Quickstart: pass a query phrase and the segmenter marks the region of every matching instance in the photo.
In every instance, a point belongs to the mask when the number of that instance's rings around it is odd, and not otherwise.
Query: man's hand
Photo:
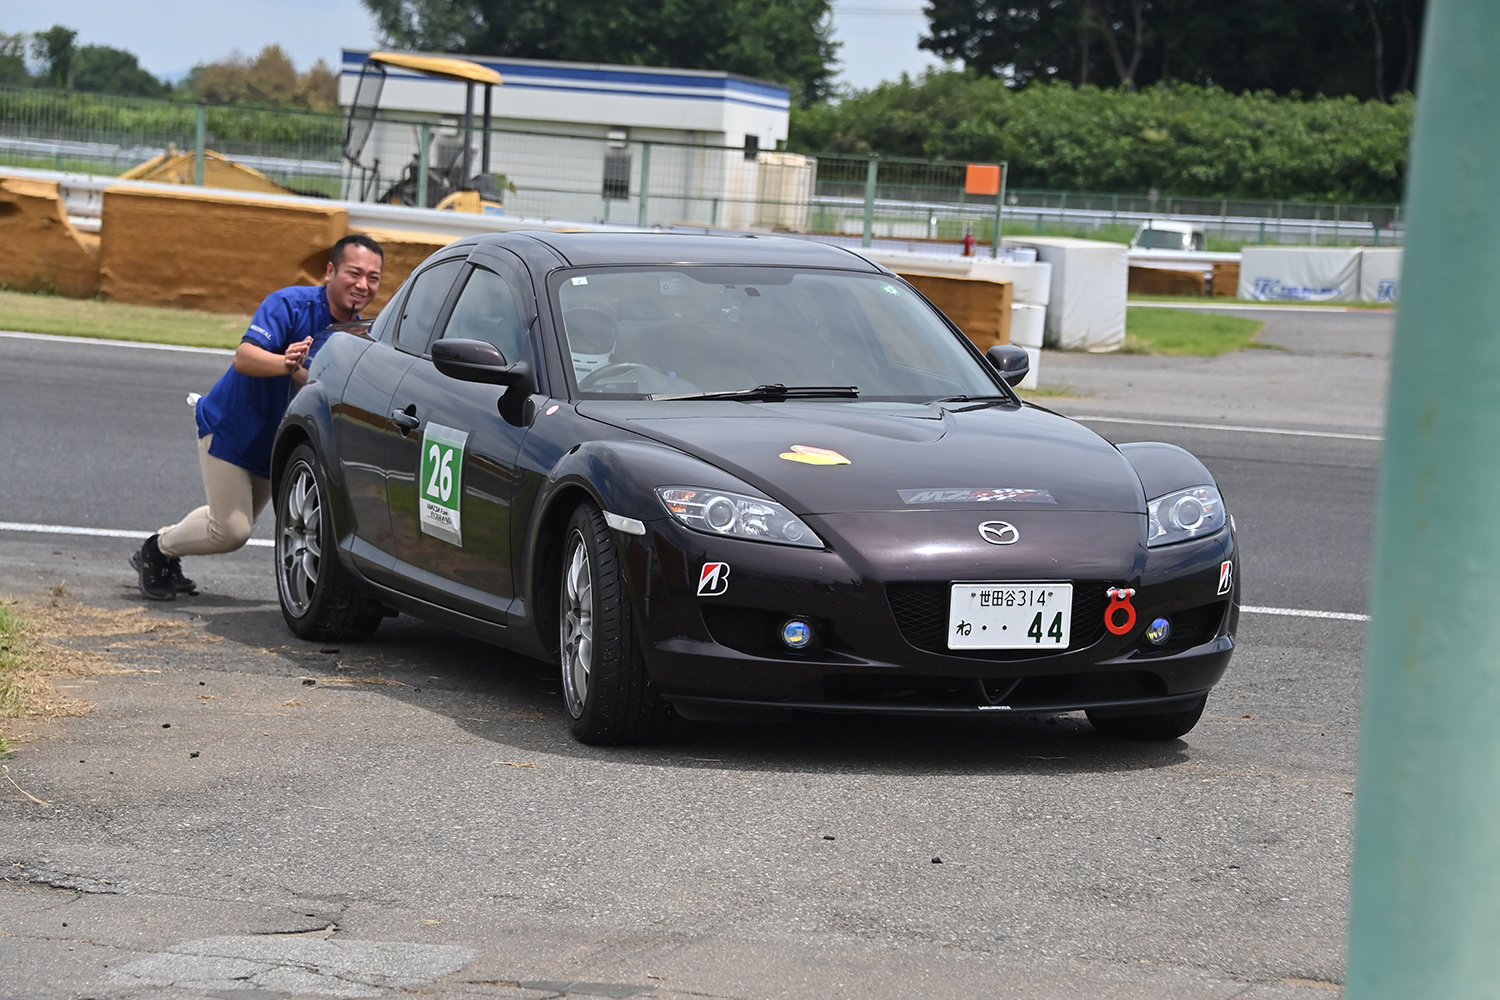
[[[308,356],[312,343],[312,338],[308,337],[303,340],[292,344],[287,347],[284,355],[287,373],[290,374],[301,368]]]
[[[275,377],[295,374],[300,371],[309,354],[313,339],[309,337],[288,346],[284,354],[273,353],[248,342],[240,342],[234,354],[233,367],[237,372],[254,377]]]

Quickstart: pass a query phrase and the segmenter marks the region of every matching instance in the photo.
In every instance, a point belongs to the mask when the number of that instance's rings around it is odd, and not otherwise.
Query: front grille
[[[1172,630],[1167,642],[1161,646],[1154,646],[1143,637],[1137,647],[1136,657],[1151,657],[1171,655],[1208,642],[1216,636],[1223,620],[1227,602],[1220,602],[1159,615],[1170,620]]]
[[[1108,584],[1098,581],[1073,581],[1070,645],[1064,650],[1051,649],[1040,653],[1027,650],[950,650],[947,645],[947,627],[951,583],[895,583],[886,585],[886,594],[898,627],[906,641],[916,648],[939,654],[996,661],[1027,660],[1080,650],[1098,642],[1104,633],[1103,612]]]

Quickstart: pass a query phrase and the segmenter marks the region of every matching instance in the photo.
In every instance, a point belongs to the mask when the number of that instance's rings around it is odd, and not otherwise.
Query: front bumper
[[[1075,559],[1055,545],[1050,554],[999,564],[1000,555],[984,545],[933,546],[927,554],[893,541],[882,551],[835,542],[835,551],[801,549],[701,535],[667,520],[653,522],[646,536],[622,536],[645,660],[657,689],[687,717],[711,717],[781,710],[983,716],[1001,713],[1117,709],[1167,713],[1198,698],[1224,675],[1232,653],[1238,617],[1238,579],[1221,595],[1221,566],[1237,560],[1233,530],[1148,552],[1138,537],[1137,516],[1096,514],[1077,521],[1066,545],[1084,554]],[[1074,584],[1071,644],[1061,651],[950,651],[946,646],[947,594],[954,580],[1059,581]],[[1134,587],[1135,625],[1122,636],[1105,629],[1106,589]],[[815,641],[803,650],[788,649],[779,639],[782,624],[795,617],[812,623]],[[729,587],[715,596],[698,595],[704,565],[727,562]],[[1166,644],[1155,647],[1144,638],[1145,629],[1158,616],[1170,619],[1174,632]],[[838,525],[814,525],[822,537],[836,536]],[[848,550],[870,558],[844,558]]]

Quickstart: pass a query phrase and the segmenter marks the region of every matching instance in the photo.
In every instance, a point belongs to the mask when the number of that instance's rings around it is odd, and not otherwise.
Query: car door
[[[389,452],[392,441],[411,431],[397,420],[406,421],[405,415],[394,412],[391,401],[404,374],[424,348],[463,264],[461,256],[429,266],[414,276],[373,322],[369,335],[376,340],[359,358],[332,414],[339,461],[354,523],[351,552],[360,568],[377,579],[387,580],[396,557],[388,503]]]
[[[405,296],[397,293],[371,325],[368,335],[373,342],[359,357],[331,411],[335,451],[350,515],[351,551],[356,563],[366,572],[388,569],[395,559],[387,507],[384,456],[387,436],[397,430],[389,417],[391,398],[413,356],[394,350],[395,330]]]
[[[511,537],[511,508],[524,480],[516,464],[529,421],[501,416],[499,403],[504,387],[458,380],[440,373],[425,350],[403,376],[391,406],[420,422],[412,433],[392,442],[389,504],[400,575],[411,580],[418,595],[494,623],[504,623],[516,594]],[[509,362],[525,361],[536,372],[537,364],[533,333],[536,305],[529,274],[519,257],[491,246],[472,257],[455,300],[444,319],[441,338],[483,340],[496,346]]]

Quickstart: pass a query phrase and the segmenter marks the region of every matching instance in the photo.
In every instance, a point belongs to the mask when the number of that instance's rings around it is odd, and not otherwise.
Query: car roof
[[[614,264],[716,264],[804,266],[878,271],[883,270],[854,253],[843,248],[801,239],[754,235],[708,235],[637,232],[561,232],[529,230],[481,237],[476,241],[514,245],[516,237],[542,242],[572,266],[590,266]]]

